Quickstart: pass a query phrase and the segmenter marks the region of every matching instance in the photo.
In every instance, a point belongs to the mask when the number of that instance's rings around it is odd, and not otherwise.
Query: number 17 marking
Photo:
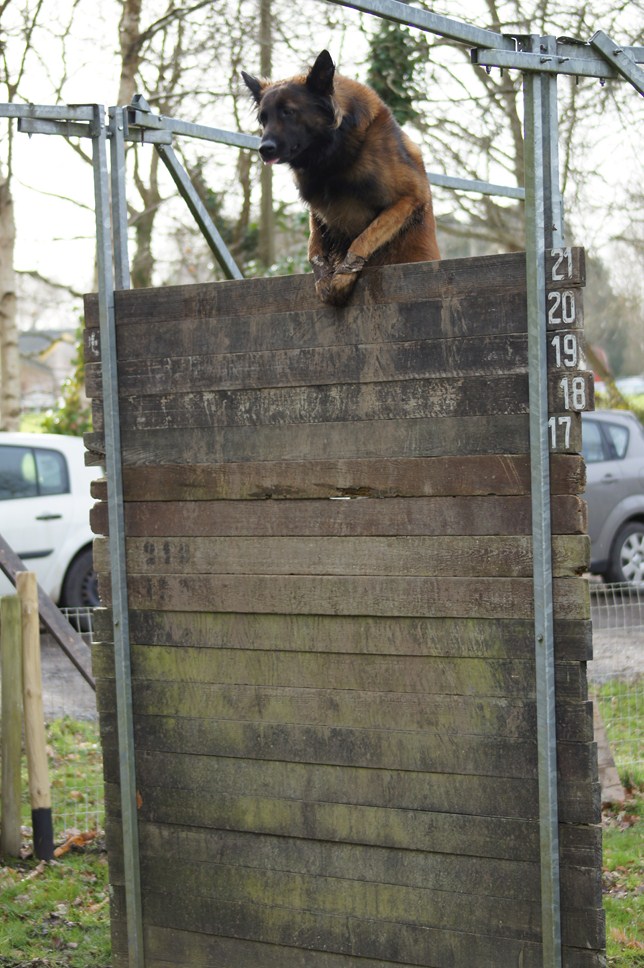
[[[548,426],[550,433],[550,443],[553,450],[562,445],[564,449],[570,449],[572,419],[570,416],[552,416],[548,421]],[[562,434],[563,438],[563,445],[559,439]]]

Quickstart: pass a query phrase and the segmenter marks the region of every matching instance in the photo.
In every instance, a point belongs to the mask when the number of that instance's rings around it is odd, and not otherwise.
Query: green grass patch
[[[618,812],[612,812],[604,814],[603,831],[603,878],[604,908],[606,913],[607,953],[609,965],[613,968],[641,968],[644,964],[644,830],[644,795],[638,794]]]
[[[31,860],[19,861],[0,867],[0,894],[2,898],[0,909],[0,965],[13,966],[35,965],[62,968],[109,968],[111,957],[109,917],[108,869],[102,843],[95,841],[80,850],[71,850],[58,860],[48,863]]]
[[[644,791],[644,765],[642,761],[642,749],[644,749],[644,678],[640,677],[631,681],[611,680],[598,689],[599,707],[615,763],[623,785],[631,793]]]

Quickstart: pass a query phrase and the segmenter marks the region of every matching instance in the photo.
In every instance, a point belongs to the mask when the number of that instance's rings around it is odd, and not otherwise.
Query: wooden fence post
[[[53,832],[43,707],[37,582],[35,574],[30,572],[21,572],[16,575],[16,586],[22,605],[23,674],[25,734],[33,831],[35,856],[43,860],[52,860],[54,855]]]
[[[2,765],[1,782],[2,822],[0,832],[0,855],[18,857],[21,846],[21,748],[22,726],[22,650],[20,601],[16,595],[2,597],[0,601],[0,670],[2,715],[0,756]]]

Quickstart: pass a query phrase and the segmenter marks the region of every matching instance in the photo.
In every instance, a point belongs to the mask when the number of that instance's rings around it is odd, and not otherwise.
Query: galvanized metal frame
[[[561,968],[561,926],[555,689],[554,621],[552,582],[551,515],[549,463],[547,370],[545,247],[552,248],[555,235],[562,246],[561,205],[558,180],[556,94],[550,87],[557,82],[541,74],[526,74],[524,80],[526,219],[526,276],[528,328],[529,389],[535,664],[536,670],[537,744],[539,805],[543,968]],[[542,38],[534,37],[529,42],[533,48],[542,44]]]
[[[541,872],[543,968],[561,968],[561,938],[555,704],[546,339],[546,250],[564,247],[563,208],[559,185],[556,77],[559,73],[601,78],[623,78],[644,94],[644,47],[619,47],[599,30],[587,45],[540,36],[506,36],[415,8],[396,0],[329,0],[335,3],[473,46],[472,62],[480,66],[518,69],[524,73],[525,142],[526,146],[525,189],[432,174],[433,184],[526,200],[526,241],[534,605]],[[154,115],[143,98],[136,96],[131,106],[110,108],[108,128],[102,105],[58,106],[0,104],[0,117],[17,118],[20,131],[92,138],[99,290],[99,319],[102,355],[110,559],[112,571],[112,591],[127,927],[130,968],[145,968],[139,859],[131,675],[114,299],[115,290],[130,288],[125,167],[125,144],[134,140],[154,144],[228,278],[241,278],[241,274],[172,149],[173,135],[193,137],[244,148],[257,148],[257,137]],[[111,165],[106,161],[109,139]]]

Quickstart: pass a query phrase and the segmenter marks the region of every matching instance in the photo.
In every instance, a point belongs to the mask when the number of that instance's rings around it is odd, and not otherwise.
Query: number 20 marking
[[[548,326],[553,327],[561,326],[570,327],[575,323],[576,317],[575,293],[571,290],[548,292],[547,297],[549,306],[548,313]]]

